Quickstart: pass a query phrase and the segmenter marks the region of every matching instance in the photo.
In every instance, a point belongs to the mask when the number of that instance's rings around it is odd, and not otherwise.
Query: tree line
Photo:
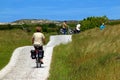
[[[81,24],[81,31],[83,31],[93,28],[98,27],[103,23],[108,24],[106,25],[111,25],[120,24],[120,20],[110,20],[105,16],[98,17],[92,16],[90,17],[84,18],[84,19],[77,22],[78,23],[73,22],[69,22],[68,20],[68,24],[71,28],[75,28],[76,24],[79,23]],[[28,32],[34,31],[36,26],[42,26],[43,33],[44,32],[48,33],[51,32],[58,32],[59,30],[62,26],[63,25],[60,25],[53,23],[48,23],[46,24],[29,24],[15,25],[8,24],[6,25],[0,25],[0,30],[4,30],[17,29],[22,29],[27,31]],[[62,22],[60,23],[62,24]]]

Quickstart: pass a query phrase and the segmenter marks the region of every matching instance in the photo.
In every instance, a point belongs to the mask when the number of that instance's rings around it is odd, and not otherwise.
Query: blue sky
[[[57,20],[81,20],[88,17],[93,16],[106,16],[110,19],[120,19],[120,0],[1,0],[0,3],[0,22],[10,22],[21,19],[40,19]]]

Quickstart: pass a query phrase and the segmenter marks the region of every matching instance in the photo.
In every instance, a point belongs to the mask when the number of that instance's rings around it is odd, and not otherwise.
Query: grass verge
[[[120,76],[119,78],[120,72],[119,70],[120,66],[120,35],[120,25],[115,25],[117,26],[109,26],[104,29],[106,30],[100,30],[97,28],[89,30],[86,31],[76,35],[73,35],[72,40],[72,42],[65,45],[63,44],[60,45],[55,47],[54,50],[52,58],[52,62],[50,71],[50,75],[48,79],[49,80],[120,80]]]
[[[1,30],[0,33],[0,69],[1,69],[8,63],[13,51],[14,51],[15,48],[23,46],[30,45],[31,41],[31,35],[27,33],[24,31],[17,29],[13,29],[15,30]]]

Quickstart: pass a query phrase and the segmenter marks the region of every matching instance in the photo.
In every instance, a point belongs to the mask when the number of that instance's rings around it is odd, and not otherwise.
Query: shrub
[[[81,26],[82,25],[81,29],[82,31],[93,28],[98,27],[103,23],[107,23],[108,22],[108,18],[105,16],[101,16],[103,17],[89,17],[85,19],[84,19],[81,21],[80,22]]]

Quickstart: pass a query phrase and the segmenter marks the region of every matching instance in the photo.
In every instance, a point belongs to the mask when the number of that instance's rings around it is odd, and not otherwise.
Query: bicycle
[[[31,50],[31,57],[32,59],[36,59],[36,66],[37,68],[42,67],[40,66],[44,63],[40,61],[43,57],[44,53],[44,50],[39,50],[39,47],[36,47],[36,50]]]
[[[68,27],[68,28],[65,33],[62,27],[59,31],[60,34],[65,34],[63,33],[70,34],[74,34],[74,30],[73,30]]]
[[[43,50],[39,50],[37,54],[36,52],[36,65],[37,69],[39,67],[41,67],[42,62],[39,60],[42,59],[42,54]]]

